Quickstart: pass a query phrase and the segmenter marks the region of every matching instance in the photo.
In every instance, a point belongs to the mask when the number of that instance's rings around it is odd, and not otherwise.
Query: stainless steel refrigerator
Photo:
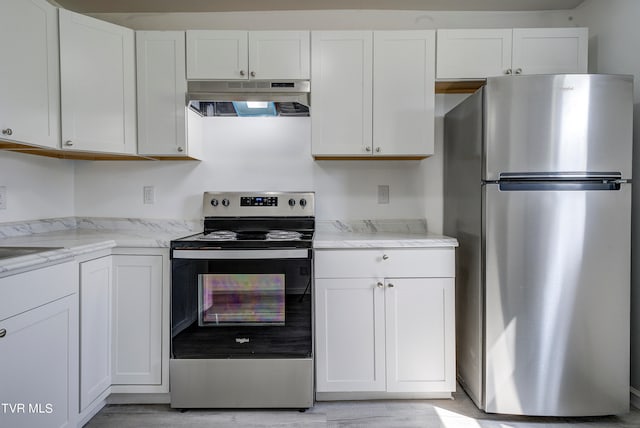
[[[446,114],[444,122],[444,232],[458,239],[456,290],[457,357],[458,380],[479,408],[491,413],[558,416],[582,416],[627,413],[629,404],[630,270],[633,83],[630,76],[604,75],[537,75],[488,78],[486,85]]]

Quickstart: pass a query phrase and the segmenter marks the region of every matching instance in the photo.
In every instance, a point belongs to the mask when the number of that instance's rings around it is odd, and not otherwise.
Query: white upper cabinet
[[[136,152],[135,50],[133,30],[72,12],[60,9],[59,13],[60,27],[61,108],[62,114],[62,145],[63,149],[132,154]]]
[[[461,79],[470,78],[483,78],[489,76],[503,75],[511,68],[512,48],[512,29],[455,29],[453,30],[437,30],[437,78]]]
[[[434,128],[435,32],[428,30],[423,31],[386,31],[374,33],[373,90],[373,155],[412,156],[426,156],[434,153]]]
[[[220,80],[273,79],[309,79],[310,63],[309,31],[263,31],[193,30],[186,32],[187,48],[187,78],[193,80],[216,79]]]
[[[452,29],[438,30],[437,51],[437,79],[478,79],[495,76],[515,74],[587,73],[588,28],[537,28],[535,29]]]
[[[530,28],[528,29],[513,29],[513,74],[521,74],[587,73],[588,59],[588,28]]]
[[[431,30],[414,31],[390,31],[370,32],[364,31],[312,32],[312,153],[316,158],[423,157],[433,154],[434,86],[435,32]]]
[[[310,33],[306,31],[251,31],[249,35],[249,77],[257,79],[310,79]]]
[[[185,34],[181,31],[137,31],[136,37],[137,81],[138,129],[138,154],[150,155],[187,156],[186,128],[186,109],[185,96],[187,89],[185,66]]]
[[[242,31],[188,30],[186,34],[187,52],[187,79],[248,79],[248,32]]]
[[[372,136],[372,92],[373,36],[371,32],[364,31],[322,32],[312,32],[312,68],[311,91],[313,95],[311,119],[312,123],[312,151],[314,155],[371,155]]]
[[[60,133],[58,23],[56,8],[44,0],[3,0],[0,4],[0,51],[4,54],[0,69],[0,140],[38,145],[53,148],[60,148]]]

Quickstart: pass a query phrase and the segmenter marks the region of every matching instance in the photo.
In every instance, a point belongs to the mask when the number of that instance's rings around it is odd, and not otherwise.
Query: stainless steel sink
[[[65,247],[19,247],[0,247],[0,260],[39,253],[63,248]]]

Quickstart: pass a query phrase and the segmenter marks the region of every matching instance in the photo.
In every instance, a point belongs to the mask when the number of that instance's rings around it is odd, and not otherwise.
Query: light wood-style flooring
[[[640,428],[640,410],[633,408],[630,413],[615,416],[578,418],[552,418],[503,416],[486,414],[478,410],[464,392],[456,392],[453,400],[412,400],[317,402],[314,407],[303,413],[296,410],[223,410],[213,409],[189,410],[183,413],[166,405],[110,405],[101,410],[85,427],[92,428],[134,428],[152,427],[156,428],[205,427],[225,428],[232,427],[254,428],[261,427],[331,427],[394,428],[398,427],[435,428]]]

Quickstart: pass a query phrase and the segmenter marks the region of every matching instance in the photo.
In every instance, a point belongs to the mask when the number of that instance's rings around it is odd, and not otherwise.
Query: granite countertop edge
[[[454,238],[442,235],[423,233],[404,233],[384,232],[364,233],[342,232],[333,232],[329,233],[317,233],[314,239],[313,245],[315,249],[333,249],[356,248],[431,248],[454,247],[458,247],[458,241]]]
[[[0,277],[24,272],[59,263],[63,263],[87,254],[117,247],[122,248],[168,248],[172,239],[188,235],[190,232],[166,233],[156,233],[125,230],[96,230],[69,229],[59,231],[38,233],[27,235],[0,239],[0,246],[9,247],[50,247],[50,250],[28,255],[8,258],[0,260]]]
[[[169,248],[171,240],[197,233],[200,225],[196,222],[162,221],[131,219],[109,219],[63,218],[24,223],[5,224],[4,234],[0,234],[0,246],[51,247],[50,251],[0,260],[0,277],[35,269],[49,265],[73,260],[77,257],[101,250],[115,248]],[[320,222],[314,237],[313,249],[366,248],[417,248],[458,247],[457,239],[446,236],[428,233],[425,220],[375,221],[368,220],[348,223],[339,221],[327,222]]]

